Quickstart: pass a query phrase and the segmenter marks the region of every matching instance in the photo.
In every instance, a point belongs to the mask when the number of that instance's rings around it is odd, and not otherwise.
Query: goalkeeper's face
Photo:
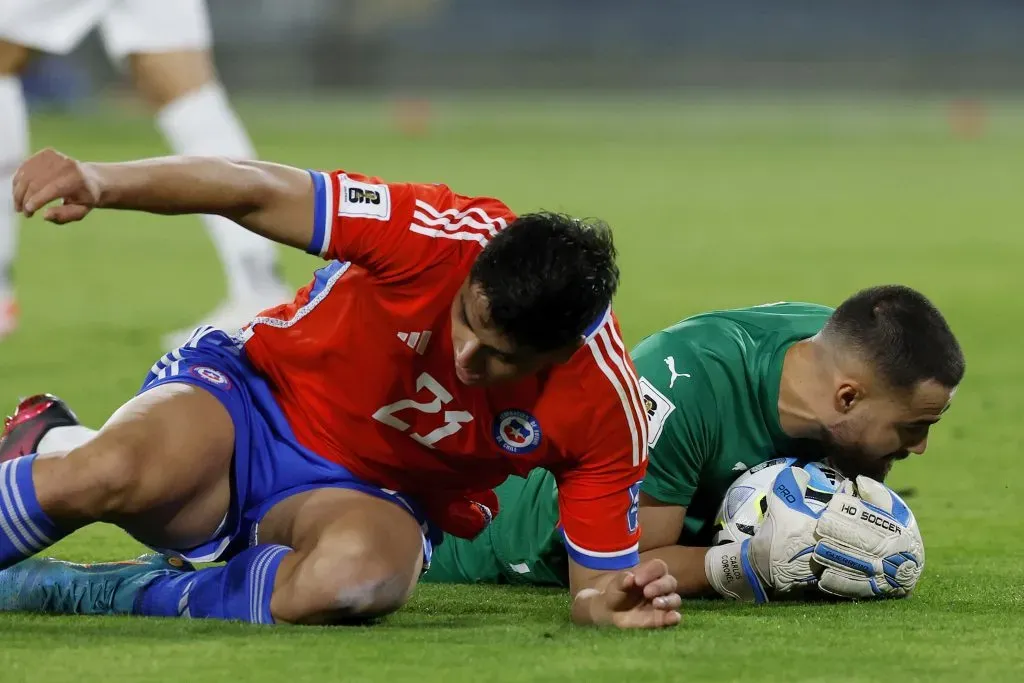
[[[872,390],[853,382],[843,384],[836,393],[835,418],[825,425],[825,449],[833,464],[848,477],[862,474],[883,482],[896,461],[907,458],[911,454],[922,454],[926,450],[930,429],[937,422],[948,407],[955,389],[950,389],[930,380],[921,383],[911,391],[897,391],[876,386]]]

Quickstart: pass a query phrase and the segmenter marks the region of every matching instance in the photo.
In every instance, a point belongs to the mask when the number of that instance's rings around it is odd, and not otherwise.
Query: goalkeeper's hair
[[[555,350],[576,342],[604,313],[610,305],[619,283],[619,270],[616,263],[616,252],[610,228],[600,220],[584,220],[557,213],[540,212],[521,215],[489,242],[472,267],[471,282],[481,287],[489,303],[492,323],[518,346],[524,346],[540,352]]]
[[[959,386],[965,372],[965,360],[961,347],[941,313],[924,295],[908,287],[899,285],[886,285],[865,289],[851,296],[838,307],[827,322],[822,333],[824,339],[847,345],[873,365],[882,379],[895,389],[910,390],[923,381],[933,380],[948,388]]]

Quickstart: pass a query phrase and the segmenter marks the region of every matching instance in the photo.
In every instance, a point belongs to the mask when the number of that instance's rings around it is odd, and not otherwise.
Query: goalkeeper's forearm
[[[642,561],[653,559],[662,559],[668,566],[669,573],[675,577],[678,583],[677,592],[682,598],[691,598],[713,596],[717,594],[709,582],[705,568],[705,558],[708,548],[673,545],[644,551],[640,557]]]
[[[188,214],[217,214],[233,220],[249,230],[280,243],[302,249],[307,247],[312,237],[314,214],[313,184],[307,172],[292,167],[260,161],[234,161],[222,158],[172,156],[125,163],[88,163],[99,184],[98,208],[127,209],[167,215]]]

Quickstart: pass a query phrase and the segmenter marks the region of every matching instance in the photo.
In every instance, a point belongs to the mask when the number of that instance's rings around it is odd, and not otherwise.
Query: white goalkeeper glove
[[[814,567],[820,574],[819,587],[827,593],[847,598],[905,597],[912,592],[923,570],[925,558],[923,543],[915,518],[901,498],[885,485],[864,476],[859,476],[854,480],[844,480],[817,523],[816,533],[819,539],[812,554]]]
[[[815,528],[818,523],[818,514],[808,507],[804,497],[811,475],[801,467],[788,467],[778,475],[767,498],[767,509],[764,521],[752,538],[709,548],[705,558],[706,575],[712,587],[720,594],[728,598],[763,603],[773,599],[802,597],[817,581],[810,568],[810,560],[816,541]]]

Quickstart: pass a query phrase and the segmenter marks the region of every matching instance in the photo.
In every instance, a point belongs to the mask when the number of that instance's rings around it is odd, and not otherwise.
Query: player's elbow
[[[239,179],[240,199],[235,205],[238,209],[228,217],[250,230],[277,242],[304,250],[309,244],[313,230],[315,200],[311,180],[307,172],[292,167],[260,161],[233,161],[233,168]]]
[[[239,190],[239,206],[243,213],[252,213],[270,208],[280,203],[288,188],[272,170],[267,163],[253,160],[233,160],[227,161],[231,166],[231,173],[238,178],[237,186]]]

